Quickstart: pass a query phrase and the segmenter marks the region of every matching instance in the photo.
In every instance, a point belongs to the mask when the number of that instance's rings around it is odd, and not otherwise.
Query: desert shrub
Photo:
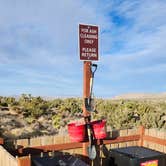
[[[78,112],[82,112],[81,103],[79,99],[71,98],[66,98],[68,99],[64,99],[59,108],[60,110],[60,112],[64,112],[68,111],[69,112],[73,115]]]
[[[60,108],[60,107],[63,102],[63,100],[58,98],[59,99],[55,99],[51,101],[49,101],[49,106],[50,110],[52,108]]]
[[[55,115],[52,117],[52,121],[54,128],[59,129],[61,126],[61,121],[63,121],[62,117],[60,116],[62,115]]]
[[[166,101],[142,100],[117,100],[95,99],[95,106],[98,113],[92,113],[92,119],[106,119],[109,126],[113,128],[129,128],[141,125],[143,125],[148,128],[153,128],[166,129]],[[14,109],[20,108],[19,109],[18,113],[22,113],[29,123],[33,123],[33,121],[44,114],[46,114],[50,117],[52,117],[52,122],[54,127],[58,129],[62,126],[66,125],[70,120],[73,120],[81,117],[82,111],[82,99],[76,98],[56,99],[48,101],[40,97],[34,97],[29,94],[23,94],[17,102],[14,98],[0,97],[0,106],[4,106],[9,107],[9,106]]]
[[[30,116],[29,115],[26,119],[25,117],[26,122],[28,122],[29,124],[33,124],[31,123],[35,122],[35,118]]]
[[[163,102],[161,103],[145,101],[123,100],[116,101],[110,100],[102,100],[100,99],[97,103],[96,105],[98,113],[94,115],[94,118],[99,119],[107,119],[107,124],[113,128],[129,128],[141,125],[143,125],[148,128],[166,128],[166,104]]]

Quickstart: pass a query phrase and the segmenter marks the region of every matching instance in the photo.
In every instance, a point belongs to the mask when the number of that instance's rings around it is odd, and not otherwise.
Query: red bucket
[[[72,142],[79,142],[84,141],[85,137],[85,125],[83,124],[74,123],[70,123],[69,125],[68,123],[68,131],[70,138]]]
[[[106,138],[107,135],[106,130],[106,120],[97,120],[99,121],[95,121],[91,122],[92,127],[94,132],[94,135],[96,139],[102,139]]]

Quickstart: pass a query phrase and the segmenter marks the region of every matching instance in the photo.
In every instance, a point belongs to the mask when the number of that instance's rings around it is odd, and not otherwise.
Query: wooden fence
[[[64,154],[65,153],[69,153],[78,156],[86,157],[87,155],[87,148],[89,144],[88,142],[74,143],[70,142],[69,136],[67,135],[55,135],[53,136],[47,136],[31,138],[27,139],[11,140],[4,141],[5,146],[6,144],[10,145],[7,147],[13,147],[13,148],[19,157],[17,158],[18,166],[30,166],[31,159],[29,155],[30,153],[33,157],[34,154],[40,155],[44,153],[48,154],[47,155],[51,154],[60,153]],[[99,166],[104,165],[105,159],[108,157],[109,149],[114,148],[133,146],[137,145],[139,146],[143,146],[160,151],[166,153],[166,132],[164,129],[163,131],[155,129],[145,129],[142,127],[140,127],[138,131],[138,129],[114,130],[107,133],[107,139],[101,140],[97,140],[96,145],[98,156],[94,161],[90,163],[90,165]],[[5,166],[8,166],[10,165],[7,165],[5,162]],[[28,161],[30,163],[27,165]],[[89,164],[89,159],[88,162]],[[13,166],[13,162],[12,165]]]
[[[6,141],[6,142],[10,147],[12,143],[14,147],[14,148],[18,148],[22,146],[25,148],[28,147],[43,146],[47,145],[60,144],[70,143],[70,139],[68,135],[51,135],[53,136],[48,136],[34,137],[26,139],[10,140]],[[107,132],[107,134],[108,138],[113,139],[119,137],[131,135],[135,135],[140,134],[137,128],[134,129],[115,130],[114,130]],[[166,142],[166,131],[166,130],[150,129],[145,129],[145,133],[143,133],[147,136],[152,136],[156,138],[158,138],[165,139]],[[151,141],[145,139],[148,137],[145,137],[143,142],[143,146],[159,151],[164,152],[166,153],[166,146],[160,145],[156,143],[152,143]],[[115,143],[108,145],[107,144],[108,148],[115,148],[122,147],[133,146],[138,145],[138,140],[136,141],[132,141],[120,143]],[[76,149],[81,153],[83,152],[79,149]],[[74,148],[73,151],[74,154],[76,151]],[[72,150],[70,150],[70,154],[72,151]]]
[[[9,140],[8,140],[4,142],[10,146],[8,147],[12,147],[18,149],[22,147],[26,148],[29,147],[43,146],[61,144],[71,143],[70,139],[68,135],[53,135],[51,136],[44,136],[28,138],[27,139]],[[136,128],[134,129],[116,130],[108,131],[107,134],[108,139],[114,139],[118,137],[126,136],[130,135],[134,135],[138,134],[138,130]],[[138,140],[136,141],[132,141],[120,143],[116,143],[108,145],[106,146],[109,148],[124,147],[129,146],[133,146],[138,144]],[[62,150],[62,152],[68,152],[71,154],[82,154],[82,147],[80,148],[75,148],[68,150]]]
[[[150,129],[145,129],[145,135],[143,139],[144,139],[143,146],[148,147],[148,148],[156,150],[162,152],[166,153],[166,130]],[[156,141],[156,143],[153,142],[156,140],[158,139],[156,138],[163,139],[163,143],[161,145],[160,142]],[[150,139],[150,137],[155,137],[154,139]]]
[[[0,145],[0,166],[18,166],[17,159],[10,154],[7,150],[3,148],[4,147]]]

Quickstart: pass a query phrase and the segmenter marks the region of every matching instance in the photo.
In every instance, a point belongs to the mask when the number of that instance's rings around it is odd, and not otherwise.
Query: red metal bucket
[[[71,123],[69,124],[68,125],[68,131],[70,138],[72,142],[79,142],[84,141],[85,137],[85,133],[86,129],[85,131],[86,127],[85,129],[85,124]]]
[[[99,121],[95,121],[91,122],[92,127],[94,132],[94,135],[96,139],[102,139],[106,138],[107,135],[106,130],[106,120],[97,120]]]

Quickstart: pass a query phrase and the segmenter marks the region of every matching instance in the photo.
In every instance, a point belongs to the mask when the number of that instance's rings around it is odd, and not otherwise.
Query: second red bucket
[[[70,138],[72,142],[79,142],[84,141],[85,137],[85,125],[83,124],[74,123],[70,123],[69,125],[68,123],[68,131]]]
[[[102,139],[106,138],[107,135],[106,130],[106,120],[99,120],[91,122],[92,127],[94,132],[94,135],[96,139]]]

